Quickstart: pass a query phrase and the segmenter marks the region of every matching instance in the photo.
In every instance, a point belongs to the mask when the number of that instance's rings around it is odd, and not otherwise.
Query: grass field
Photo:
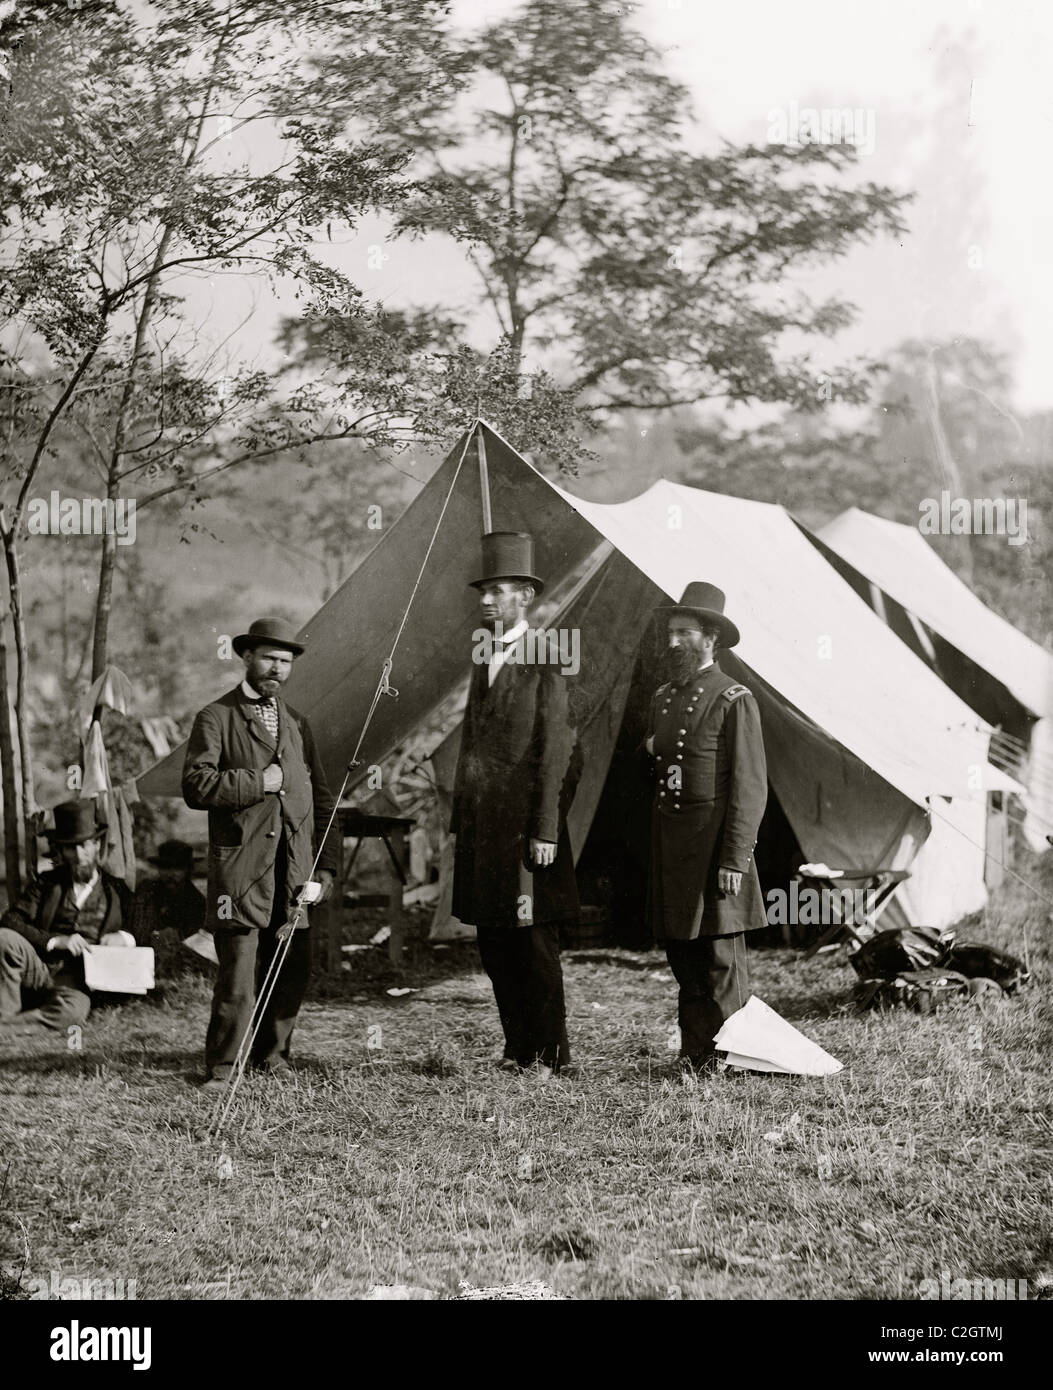
[[[292,1077],[245,1080],[224,1151],[200,1138],[212,1107],[194,1088],[208,1008],[207,981],[186,977],[157,1000],[95,1011],[78,1052],[53,1035],[0,1040],[0,1263],[8,1296],[60,1278],[134,1280],[138,1299],[361,1298],[374,1286],[407,1285],[439,1296],[535,1283],[571,1299],[915,1298],[925,1278],[1027,1279],[1029,1298],[1053,1295],[1053,1225],[1048,906],[1012,887],[971,933],[1020,952],[1026,923],[1035,982],[1019,997],[920,1015],[859,1015],[850,999],[854,976],[841,955],[808,961],[786,950],[753,955],[754,992],[846,1064],[839,1076],[816,1080],[730,1073],[687,1085],[671,1075],[675,990],[662,954],[565,960],[570,1026],[579,1075],[545,1084],[496,1072],[497,1016],[473,946],[427,949],[401,982],[417,991],[396,1000],[384,992],[395,980],[361,953],[337,990],[322,984],[301,1015]]]

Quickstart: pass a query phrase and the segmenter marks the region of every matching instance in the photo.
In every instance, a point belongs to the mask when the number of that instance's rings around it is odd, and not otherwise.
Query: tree
[[[924,500],[948,491],[953,498],[1026,499],[1028,543],[1011,546],[1002,535],[932,536],[930,543],[988,605],[1040,642],[1053,642],[1048,576],[1053,568],[1053,540],[1044,521],[1053,505],[1053,437],[1048,416],[1020,417],[1011,409],[1012,375],[1006,356],[979,340],[962,338],[945,341],[908,340],[889,353],[874,400],[861,419],[787,411],[781,420],[734,432],[720,418],[685,418],[679,423],[680,477],[692,486],[782,504],[805,523],[817,527],[851,505],[916,527]]]
[[[855,151],[841,145],[724,147],[715,153],[695,154],[688,144],[691,115],[686,91],[662,71],[660,57],[631,26],[631,5],[602,0],[528,0],[517,13],[466,35],[438,28],[432,38],[448,82],[427,82],[418,68],[335,50],[320,58],[311,101],[403,160],[418,186],[392,213],[395,236],[447,236],[458,241],[475,270],[498,345],[512,377],[543,354],[571,406],[587,421],[617,410],[661,409],[707,400],[791,402],[803,408],[834,399],[865,399],[866,369],[836,369],[820,379],[804,354],[785,355],[785,339],[827,338],[851,320],[851,307],[835,299],[820,303],[785,288],[793,272],[843,254],[862,239],[902,231],[903,196],[871,183],[847,186]],[[531,448],[530,437],[509,435],[519,447]],[[356,359],[349,353],[344,364],[351,377]]]
[[[187,326],[178,278],[193,273],[253,272],[296,281],[307,313],[370,313],[363,295],[311,247],[320,226],[350,226],[368,208],[396,206],[408,191],[398,153],[341,138],[334,124],[305,105],[301,86],[306,56],[324,42],[393,59],[409,44],[425,54],[429,20],[441,8],[436,0],[345,0],[319,7],[302,0],[228,0],[222,5],[155,0],[148,17],[128,3],[48,3],[14,9],[0,36],[0,54],[9,83],[0,139],[0,365],[9,387],[3,411],[7,437],[0,516],[16,666],[15,697],[23,811],[34,810],[32,759],[26,704],[28,659],[22,574],[29,505],[48,470],[72,439],[97,469],[96,494],[111,504],[147,480],[155,485],[137,499],[139,510],[175,493],[200,495],[209,478],[248,460],[275,456],[296,445],[398,432],[391,414],[339,419],[322,394],[305,387],[290,392],[259,372],[223,369],[213,355],[195,354],[195,325]],[[106,665],[116,563],[116,536],[102,534],[93,623],[91,673],[98,676]],[[250,128],[267,128],[280,152],[262,167],[258,148],[236,162],[226,139]],[[4,754],[4,791],[12,771],[10,749]]]

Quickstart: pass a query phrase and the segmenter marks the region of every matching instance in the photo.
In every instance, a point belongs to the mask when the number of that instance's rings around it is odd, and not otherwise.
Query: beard
[[[95,865],[85,865],[78,862],[73,867],[72,871],[74,880],[79,883],[89,883],[95,872]]]
[[[660,672],[663,683],[670,682],[677,685],[686,683],[692,679],[699,668],[700,660],[699,654],[688,648],[668,648],[663,655],[660,666]]]

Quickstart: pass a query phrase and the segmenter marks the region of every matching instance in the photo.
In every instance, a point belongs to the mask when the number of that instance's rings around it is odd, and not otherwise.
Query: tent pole
[[[481,421],[476,420],[476,436],[483,524],[483,533],[488,534],[493,531],[488,469],[485,446],[483,437]]]

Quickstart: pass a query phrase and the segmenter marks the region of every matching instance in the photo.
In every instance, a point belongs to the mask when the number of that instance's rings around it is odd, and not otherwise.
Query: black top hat
[[[255,620],[251,623],[248,633],[237,635],[233,640],[233,649],[239,656],[259,645],[267,645],[288,648],[295,657],[299,655],[305,650],[304,645],[297,641],[290,625],[282,619],[274,617],[266,617]]]
[[[532,585],[539,594],[544,587],[544,583],[534,573],[534,543],[531,534],[516,532],[493,532],[482,535],[482,576],[470,582],[473,588],[500,580],[522,580]]]
[[[160,870],[172,870],[191,871],[193,864],[193,850],[191,845],[179,840],[170,840],[160,844],[155,855],[151,857],[150,862]]]
[[[55,805],[53,809],[55,828],[45,833],[53,845],[73,845],[83,843],[100,836],[106,830],[106,822],[100,819],[96,802],[92,799],[76,799]]]
[[[687,584],[679,604],[658,606],[655,612],[669,618],[681,613],[712,624],[718,628],[720,645],[724,648],[734,647],[741,640],[737,626],[724,614],[726,597],[723,591],[711,584],[699,580]]]

